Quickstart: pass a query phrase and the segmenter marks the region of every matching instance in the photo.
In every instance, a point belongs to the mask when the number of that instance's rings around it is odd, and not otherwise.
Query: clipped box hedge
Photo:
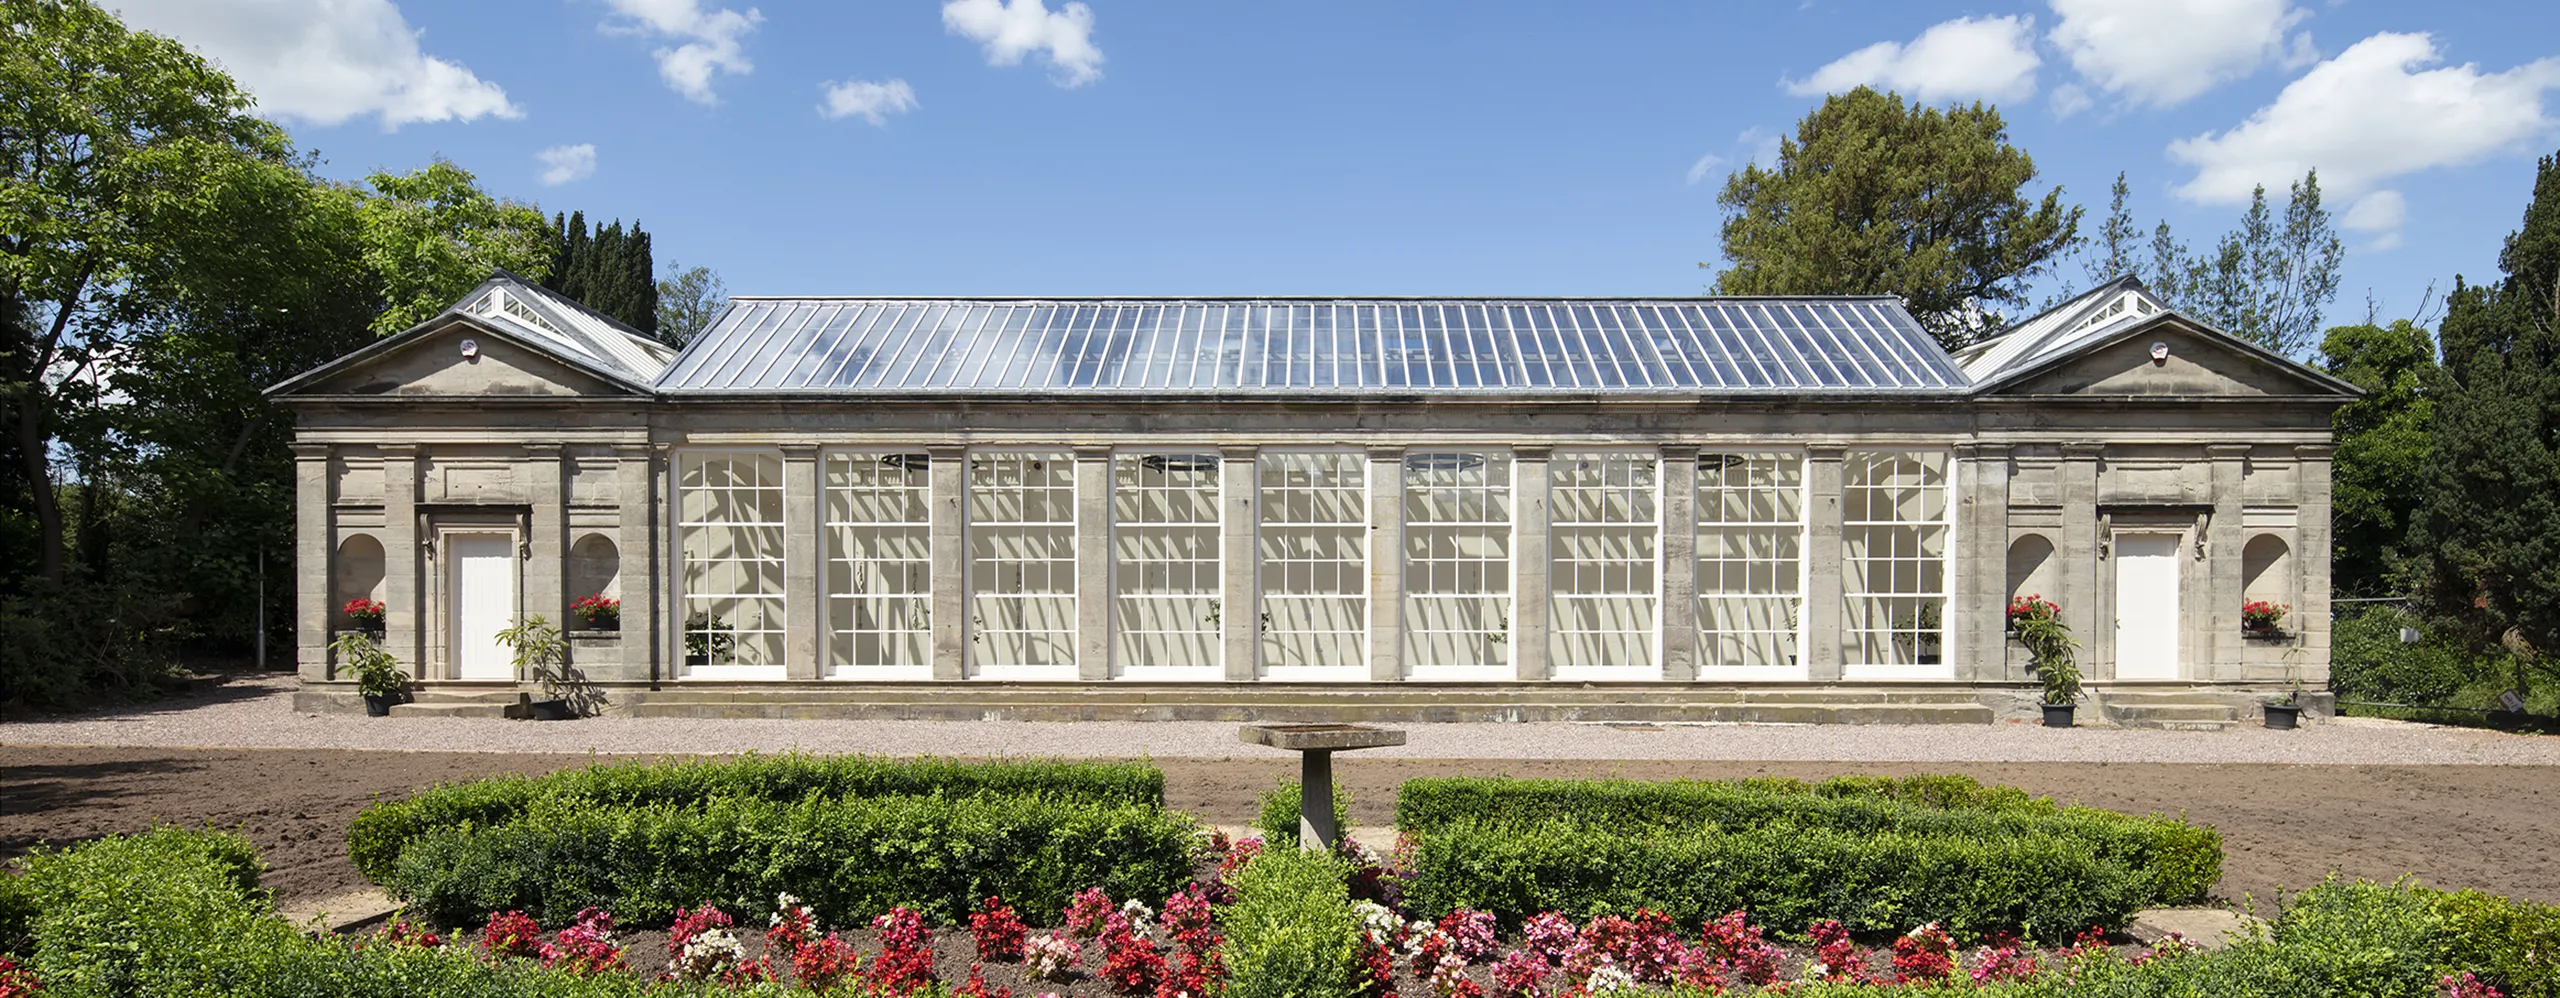
[[[1590,824],[1559,821],[1543,824],[1475,823],[1446,826],[1414,838],[1405,891],[1406,906],[1417,916],[1435,918],[1461,907],[1492,912],[1509,923],[1552,909],[1579,919],[1651,908],[1689,926],[1741,909],[1772,928],[1795,932],[1820,919],[1836,919],[1855,931],[1903,931],[1933,920],[1963,938],[2015,931],[2040,940],[2060,940],[2093,925],[2117,926],[2145,903],[2149,877],[2118,860],[2095,855],[2083,839],[2044,833],[1974,837],[1769,824],[1747,829],[1609,831]]]
[[[1229,974],[1222,998],[1359,998],[1370,990],[1364,927],[1352,904],[1346,884],[1347,864],[1331,855],[1278,847],[1256,855],[1236,877],[1236,901],[1218,916],[1225,935],[1220,957]]]
[[[360,871],[377,884],[386,883],[405,845],[436,829],[489,826],[509,823],[543,802],[596,807],[684,805],[725,798],[786,802],[810,798],[1019,795],[1161,807],[1164,781],[1162,771],[1148,764],[1041,760],[976,762],[865,757],[821,757],[789,753],[718,761],[689,760],[595,766],[536,776],[511,776],[437,785],[406,799],[376,803],[359,814],[349,829],[349,853]]]
[[[1115,897],[1163,897],[1189,878],[1200,829],[1189,817],[1150,806],[1025,796],[812,798],[791,802],[718,797],[697,804],[597,807],[570,800],[545,800],[507,824],[433,830],[405,848],[384,886],[423,918],[444,925],[471,924],[492,911],[521,909],[545,924],[563,924],[584,906],[604,907],[632,924],[665,924],[679,907],[719,904],[734,910],[768,908],[778,892],[795,894],[831,924],[856,925],[901,904],[947,924],[963,921],[972,903],[1000,896],[1031,915],[1059,912],[1075,892],[1098,885]]]
[[[2221,874],[2222,842],[2219,831],[2171,818],[2136,816],[2084,807],[2064,807],[2009,787],[1987,787],[1961,776],[1928,776],[1908,779],[1850,778],[1814,784],[1778,779],[1727,781],[1538,780],[1490,778],[1423,778],[1402,785],[1396,810],[1399,831],[1423,837],[1460,824],[1528,829],[1562,821],[1621,835],[1654,829],[1743,831],[1773,825],[1852,834],[1989,839],[2043,836],[2076,841],[2097,858],[2113,860],[2145,875],[2144,901],[2174,905],[2201,899]]]

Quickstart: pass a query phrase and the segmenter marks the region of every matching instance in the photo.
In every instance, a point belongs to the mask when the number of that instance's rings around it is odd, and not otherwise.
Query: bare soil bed
[[[2552,843],[2560,840],[2560,767],[2183,764],[1777,763],[1365,759],[1354,753],[1337,758],[1337,774],[1352,795],[1355,826],[1390,825],[1396,786],[1426,774],[1657,779],[1958,772],[2071,802],[2124,811],[2181,813],[2224,832],[2228,857],[2216,893],[2230,899],[2308,886],[2330,871],[2385,881],[2410,873],[2434,887],[2475,889],[2548,903],[2560,903],[2560,865],[2552,862]],[[266,881],[283,903],[326,897],[367,886],[345,855],[344,830],[367,802],[439,782],[507,772],[543,772],[601,760],[591,756],[407,752],[68,748],[0,746],[0,856],[15,855],[40,842],[62,843],[166,823],[237,828],[261,847],[271,867]],[[1220,825],[1246,825],[1257,814],[1257,795],[1296,770],[1294,758],[1163,759],[1169,805]]]

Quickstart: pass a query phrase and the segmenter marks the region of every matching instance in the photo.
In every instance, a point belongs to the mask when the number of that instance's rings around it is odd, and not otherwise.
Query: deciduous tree
[[[671,262],[666,276],[658,282],[658,315],[657,336],[670,346],[681,348],[694,336],[710,325],[727,303],[727,290],[715,271],[699,266],[687,268]]]

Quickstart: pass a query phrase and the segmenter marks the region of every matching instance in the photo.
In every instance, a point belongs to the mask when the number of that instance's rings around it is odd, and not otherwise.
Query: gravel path
[[[823,753],[1002,755],[1081,757],[1221,758],[1271,755],[1270,751],[1240,744],[1230,722],[1085,722],[1081,723],[597,718],[567,723],[531,723],[495,719],[399,718],[297,714],[290,707],[291,676],[269,675],[239,679],[220,689],[143,708],[0,724],[0,745],[237,749],[278,748],[535,753],[720,753],[795,749]],[[2351,718],[2280,733],[2249,726],[2216,733],[2097,728],[2050,730],[2024,723],[1984,726],[1782,725],[1410,724],[1407,746],[1360,753],[1365,757],[1509,759],[1970,762],[2284,763],[2352,765],[2560,765],[2560,738]]]

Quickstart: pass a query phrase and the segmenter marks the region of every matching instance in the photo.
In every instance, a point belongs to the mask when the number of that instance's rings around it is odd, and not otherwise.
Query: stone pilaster
[[[1690,681],[1696,677],[1698,634],[1696,624],[1696,475],[1700,449],[1693,445],[1667,445],[1661,448],[1659,517],[1660,599],[1657,617],[1660,639],[1662,678],[1671,681]]]
[[[2300,634],[2300,680],[2306,689],[2324,688],[2329,677],[2332,646],[2331,625],[2334,449],[2330,444],[2296,446],[2295,451],[2299,497],[2297,529],[2299,547],[2293,554],[2300,576],[2299,604],[2286,622]]]
[[[823,605],[818,475],[819,447],[813,443],[782,444],[784,527],[785,676],[792,680],[816,680],[824,674],[821,651],[825,647]]]
[[[2060,468],[2061,528],[2057,539],[2056,566],[2059,592],[2055,596],[2066,624],[2085,649],[2081,665],[2086,679],[2097,680],[2114,679],[2114,610],[2108,601],[2113,564],[2100,552],[2112,544],[2112,538],[2102,536],[2097,507],[2099,462],[2105,446],[2095,443],[2063,444]]]
[[[932,676],[937,681],[957,681],[967,677],[969,645],[967,595],[969,556],[965,543],[967,448],[959,446],[929,447],[930,467],[928,540],[932,571],[930,613],[933,639]]]
[[[1381,683],[1403,680],[1404,508],[1403,447],[1370,447],[1366,452],[1369,494],[1370,542],[1368,550],[1371,679]]]
[[[1965,445],[1957,448],[1954,480],[1956,549],[1952,552],[1956,602],[1948,616],[1958,628],[1949,640],[1955,679],[1962,681],[1999,681],[2019,678],[2008,675],[2005,641],[2008,464],[2005,445]]]
[[[2193,644],[2206,653],[2194,656],[2184,664],[2187,678],[2203,681],[2237,680],[2242,678],[2244,650],[2239,610],[2245,601],[2244,550],[2244,478],[2250,446],[2244,445],[2210,445],[2205,448],[2210,468],[2212,515],[2197,543],[2204,544],[2202,563],[2208,607],[2199,623],[2209,629],[2210,639],[2201,643],[2182,641],[2182,646]]]
[[[1110,680],[1113,675],[1111,656],[1111,616],[1113,597],[1111,586],[1112,526],[1110,495],[1111,474],[1110,447],[1078,447],[1074,450],[1078,541],[1077,550],[1078,678],[1089,681]]]
[[[422,528],[417,508],[420,491],[420,447],[414,444],[386,444],[378,447],[382,455],[384,518],[382,542],[385,553],[384,601],[386,605],[384,646],[419,679],[447,679],[452,677],[451,662],[430,662],[428,637],[436,607],[428,606],[427,574],[437,570],[433,552],[421,535]]]
[[[622,600],[620,662],[621,678],[655,680],[662,678],[668,629],[661,595],[665,566],[672,563],[663,550],[664,531],[659,529],[655,497],[659,476],[650,447],[643,445],[618,445],[613,448],[619,499],[617,545],[620,561],[618,573]]]
[[[525,547],[521,617],[540,616],[565,632],[571,629],[567,611],[566,574],[568,548],[565,469],[561,444],[539,442],[525,444],[526,458],[524,467],[529,485],[530,512]]]
[[[332,666],[328,649],[333,611],[335,538],[331,481],[331,448],[324,444],[295,443],[292,447],[295,459],[296,511],[294,628],[298,677],[307,683],[332,679]]]
[[[1843,469],[1845,448],[1836,444],[1816,444],[1807,447],[1805,472],[1808,490],[1803,615],[1805,627],[1803,654],[1808,680],[1815,682],[1838,682],[1843,676],[1842,632],[1844,601],[1842,572],[1845,553],[1843,538]]]
[[[1513,594],[1511,646],[1516,677],[1524,682],[1550,679],[1552,598],[1549,508],[1551,447],[1519,447],[1513,449],[1512,556],[1511,563]]]
[[[1223,590],[1221,604],[1224,676],[1230,682],[1250,682],[1258,677],[1259,628],[1258,573],[1255,545],[1258,527],[1258,448],[1251,446],[1221,447],[1220,492]]]

